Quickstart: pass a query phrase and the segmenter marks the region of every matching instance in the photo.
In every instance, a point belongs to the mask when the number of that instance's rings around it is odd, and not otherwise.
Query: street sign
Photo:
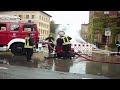
[[[109,28],[105,28],[105,36],[111,36],[111,32]]]

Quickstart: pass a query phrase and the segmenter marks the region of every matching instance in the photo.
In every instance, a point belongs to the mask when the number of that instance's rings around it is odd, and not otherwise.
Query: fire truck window
[[[0,30],[6,30],[6,24],[0,24]]]
[[[23,30],[26,31],[34,31],[34,26],[32,25],[24,25]]]
[[[19,29],[19,25],[17,24],[11,24],[10,30],[11,29],[13,31],[18,31]]]

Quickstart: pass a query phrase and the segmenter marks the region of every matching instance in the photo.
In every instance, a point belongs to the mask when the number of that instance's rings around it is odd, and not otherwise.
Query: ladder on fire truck
[[[0,15],[0,22],[19,22],[21,20],[20,17],[11,15]]]

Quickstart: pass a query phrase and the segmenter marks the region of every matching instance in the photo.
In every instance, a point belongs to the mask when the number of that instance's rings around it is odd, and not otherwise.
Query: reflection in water
[[[73,59],[74,60],[66,59],[68,60],[62,59],[52,59],[54,58],[45,59],[44,61],[34,60],[34,62],[33,63],[27,62],[26,61],[25,56],[12,56],[12,54],[6,53],[0,53],[0,59],[4,59],[8,60],[11,65],[23,66],[27,67],[31,67],[43,69],[47,69],[53,71],[58,71],[74,73],[84,74],[88,74],[99,75],[108,77],[113,78],[120,78],[120,64],[116,64],[102,63],[97,62],[83,61],[83,58],[79,58],[75,60]],[[119,61],[120,63],[120,58],[119,58],[115,56],[109,56],[101,54],[93,54],[93,59],[95,60],[108,61],[117,62]]]
[[[84,62],[80,62],[82,63],[74,63],[72,67],[70,67],[70,73],[74,73],[87,74],[85,73],[86,69],[85,71],[86,65],[86,63]]]
[[[86,65],[86,74],[94,74],[94,75],[98,74],[104,76],[114,78],[120,78],[120,64],[114,64],[106,63],[102,63],[88,62]],[[110,56],[99,54],[93,54],[93,59],[96,60],[106,61],[115,62],[120,62],[120,58],[118,58],[114,56]]]
[[[70,62],[69,64],[70,60],[56,60],[54,61],[55,63],[55,69],[53,70],[58,71],[69,72],[70,66]]]
[[[114,78],[120,78],[120,65],[118,64],[110,64],[96,63],[90,62],[86,64],[86,74],[92,74],[96,75],[97,74],[103,76]]]

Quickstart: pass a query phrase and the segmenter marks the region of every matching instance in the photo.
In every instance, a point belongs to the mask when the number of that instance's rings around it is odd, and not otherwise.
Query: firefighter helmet
[[[64,31],[60,31],[57,33],[61,36],[64,36],[65,34],[65,32]]]
[[[52,37],[53,35],[54,34],[50,34],[48,35]]]

